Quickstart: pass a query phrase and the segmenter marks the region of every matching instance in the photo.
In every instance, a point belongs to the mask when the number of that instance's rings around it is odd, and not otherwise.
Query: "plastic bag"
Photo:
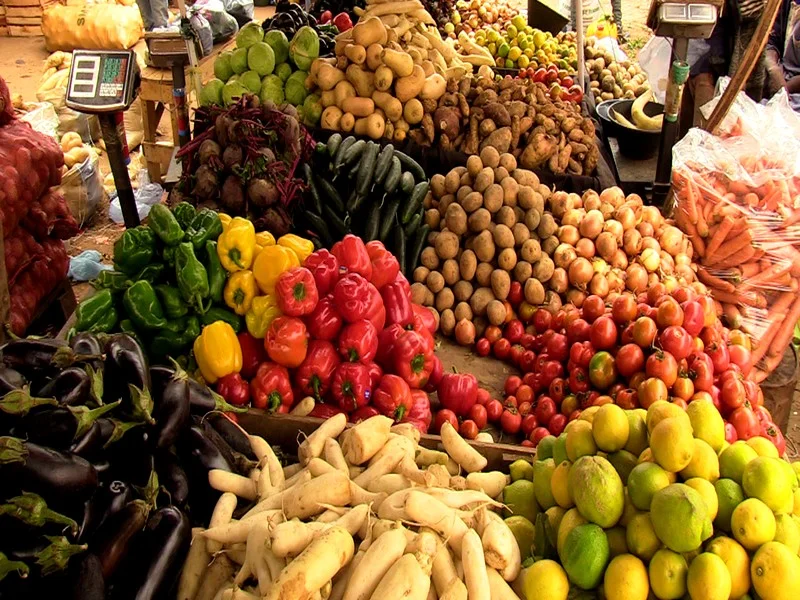
[[[664,104],[672,56],[672,47],[669,39],[662,37],[654,37],[649,39],[639,52],[638,57],[639,65],[646,74],[651,84],[655,98],[660,103]]]
[[[149,213],[152,206],[160,202],[163,195],[164,191],[161,185],[155,183],[151,183],[146,170],[141,170],[139,174],[138,189],[135,190],[135,197],[137,210],[140,220],[145,218]],[[119,200],[116,191],[114,191],[111,200],[109,208],[109,218],[116,223],[123,223],[124,221]]]
[[[210,54],[213,48],[213,33],[209,23],[202,14],[196,12],[190,16],[190,24],[200,42],[203,56],[206,56]]]
[[[70,211],[79,227],[83,227],[94,215],[103,197],[104,191],[102,185],[102,179],[99,168],[99,158],[94,155],[79,165],[76,165],[63,176],[60,191],[63,195]]]
[[[138,7],[113,4],[88,4],[81,6],[64,6],[57,4],[45,9],[42,16],[42,28],[47,50],[100,49],[98,50],[129,49],[144,35],[144,26]]]
[[[675,222],[690,236],[698,265],[698,278],[708,287],[730,327],[743,329],[750,335],[753,345],[751,378],[759,382],[777,367],[790,340],[794,325],[800,317],[800,147],[796,132],[800,130],[800,118],[792,111],[784,93],[765,105],[756,104],[744,96],[736,99],[721,137],[694,128],[673,149],[673,182],[676,199]],[[764,131],[780,131],[784,135],[764,136]]]
[[[241,27],[253,20],[254,12],[254,4],[253,0],[222,0],[225,8],[225,11],[236,19],[238,26]]]
[[[38,132],[49,136],[58,139],[59,119],[52,104],[48,102],[34,103],[35,108],[24,114],[20,120],[30,123],[34,130]]]
[[[65,99],[66,89],[60,87],[42,92],[37,92],[37,98],[42,102],[48,102],[52,104],[58,117],[58,137],[62,136],[69,131],[76,131],[86,143],[98,141],[101,135],[99,120],[97,116],[78,112],[66,106]]]
[[[113,270],[112,266],[102,264],[103,257],[97,250],[85,250],[78,255],[70,258],[68,274],[69,278],[75,281],[82,282],[94,280],[103,270]]]
[[[225,6],[221,0],[199,0],[188,10],[191,12],[199,12],[208,22],[211,28],[214,44],[234,36],[238,31],[239,25],[235,18],[226,12]]]

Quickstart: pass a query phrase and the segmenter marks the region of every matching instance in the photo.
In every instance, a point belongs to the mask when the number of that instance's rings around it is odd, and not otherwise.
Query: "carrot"
[[[758,288],[769,287],[768,284],[778,280],[784,275],[788,275],[792,267],[792,263],[787,261],[781,261],[762,271],[757,275],[746,280],[742,284],[739,289],[744,290],[752,288]]]
[[[752,353],[751,360],[755,366],[766,354],[777,332],[784,321],[785,313],[797,296],[789,292],[785,292],[779,296],[777,300],[770,307],[765,319],[765,322],[769,323],[764,333],[760,336],[758,345]]]
[[[743,304],[755,307],[766,308],[766,302],[764,298],[753,292],[741,293],[737,292],[733,293],[716,290],[714,290],[713,293],[714,298],[724,303],[738,304]]]
[[[730,282],[711,274],[706,268],[700,266],[697,271],[697,275],[699,280],[708,286],[724,292],[733,293],[735,292],[735,286]]]
[[[698,216],[697,199],[690,181],[687,177],[683,195],[685,201],[686,213],[690,223],[697,224]]]
[[[727,241],[722,244],[714,255],[707,253],[705,263],[710,266],[736,254],[744,249],[752,243],[752,235],[748,229],[747,233],[736,238]]]
[[[800,320],[800,297],[796,297],[784,320],[787,325],[780,330],[775,336],[770,344],[767,355],[771,357],[775,356],[782,357],[783,353],[790,342],[794,332],[793,325]]]
[[[741,278],[744,279],[757,275],[761,270],[761,269],[757,262],[750,261],[745,263],[740,266]]]
[[[759,384],[765,380],[769,375],[769,373],[758,368],[754,368],[750,374],[750,379]]]
[[[734,225],[734,219],[729,216],[725,216],[714,234],[710,239],[706,250],[707,256],[713,256],[716,251],[725,240],[728,234]]]
[[[739,329],[741,324],[741,314],[735,304],[723,303],[723,314],[730,329]]]
[[[754,207],[758,205],[759,199],[758,195],[752,192],[749,192],[744,195],[743,200],[744,204],[749,207]]]

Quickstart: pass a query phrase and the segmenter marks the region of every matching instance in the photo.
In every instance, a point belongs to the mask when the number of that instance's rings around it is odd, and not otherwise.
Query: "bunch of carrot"
[[[774,160],[757,158],[739,158],[739,165],[753,176],[752,180],[766,182],[757,186],[751,182],[731,178],[721,169],[717,172],[691,168],[685,164],[673,170],[673,187],[676,199],[675,219],[677,224],[689,237],[693,245],[698,277],[710,290],[717,304],[718,312],[726,320],[729,327],[748,331],[753,343],[753,369],[750,376],[759,383],[775,370],[792,338],[794,325],[800,318],[800,186],[797,178],[770,179],[757,174],[776,170]]]

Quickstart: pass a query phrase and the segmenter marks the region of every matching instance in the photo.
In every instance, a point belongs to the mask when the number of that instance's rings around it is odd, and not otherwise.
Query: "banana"
[[[614,117],[617,123],[625,127],[633,129],[637,129],[637,127],[621,114],[614,110]]]
[[[631,114],[633,122],[637,128],[648,131],[658,131],[662,129],[663,123],[663,113],[654,117],[650,117],[644,113],[644,108],[652,97],[652,90],[649,89],[635,99],[631,107]]]

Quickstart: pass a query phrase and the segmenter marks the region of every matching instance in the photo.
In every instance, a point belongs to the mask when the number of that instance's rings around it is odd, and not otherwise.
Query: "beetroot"
[[[255,208],[264,209],[278,202],[280,198],[280,193],[274,184],[268,180],[260,178],[250,180],[248,184],[247,189],[247,195],[248,203],[251,209]]]
[[[222,152],[220,145],[215,140],[207,139],[201,143],[198,153],[200,164],[203,165],[211,164],[214,159],[219,159]]]
[[[202,200],[211,199],[215,199],[219,193],[219,182],[216,173],[208,165],[202,165],[197,170],[195,174],[196,183],[191,193]]]
[[[241,166],[244,156],[244,154],[241,146],[237,145],[230,145],[225,148],[222,155],[222,161],[226,169],[230,170],[237,166]]]
[[[233,216],[241,215],[245,212],[246,206],[243,187],[241,181],[237,175],[229,175],[226,179],[223,185],[220,199],[223,207],[227,212]]]

